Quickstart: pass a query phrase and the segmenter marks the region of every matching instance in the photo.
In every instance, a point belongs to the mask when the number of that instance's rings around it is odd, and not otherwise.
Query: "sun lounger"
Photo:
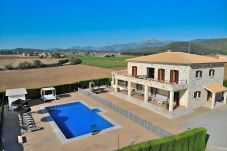
[[[28,132],[32,132],[40,130],[44,129],[42,128],[44,127],[34,126],[27,129]]]
[[[19,124],[22,130],[24,131],[31,132],[43,129],[43,127],[36,126],[34,119],[35,118],[33,118],[31,113],[25,113],[27,114],[23,114],[22,116],[19,114],[18,113]]]

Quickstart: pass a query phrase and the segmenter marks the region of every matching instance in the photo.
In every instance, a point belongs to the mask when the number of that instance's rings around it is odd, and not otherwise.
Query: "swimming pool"
[[[61,105],[45,107],[46,110],[64,135],[66,139],[69,139],[92,133],[93,130],[95,129],[99,132],[105,129],[107,129],[113,127],[114,125],[98,113],[103,112],[99,109],[92,109],[87,106],[83,103],[79,102],[72,102],[74,103],[61,104]]]

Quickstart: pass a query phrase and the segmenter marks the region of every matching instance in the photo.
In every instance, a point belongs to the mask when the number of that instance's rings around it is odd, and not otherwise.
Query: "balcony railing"
[[[113,74],[125,76],[132,77],[140,79],[142,79],[150,81],[162,83],[174,85],[183,85],[187,84],[188,81],[186,80],[179,80],[176,82],[172,82],[169,80],[161,80],[153,78],[146,77],[148,76],[146,75],[141,75],[133,76],[126,71],[128,70],[122,70],[118,71],[112,72],[115,73]]]

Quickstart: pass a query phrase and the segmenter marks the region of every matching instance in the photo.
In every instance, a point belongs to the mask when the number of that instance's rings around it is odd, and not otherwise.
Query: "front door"
[[[174,101],[178,107],[180,103],[178,102],[180,102],[179,99],[179,92],[174,92]]]
[[[213,100],[212,99],[212,92],[208,91],[207,92],[207,101]]]
[[[137,76],[137,66],[132,66],[132,76]]]

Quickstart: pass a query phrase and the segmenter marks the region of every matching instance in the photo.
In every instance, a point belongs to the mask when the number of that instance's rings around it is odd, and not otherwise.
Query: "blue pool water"
[[[74,103],[70,103],[54,106],[46,107],[46,109],[52,118],[58,126],[67,139],[80,136],[91,133],[93,129],[97,129],[99,131],[100,131],[107,128],[113,127],[113,124],[108,121],[99,115],[98,112],[102,111],[98,109],[91,109],[86,106],[80,102],[72,102]]]

